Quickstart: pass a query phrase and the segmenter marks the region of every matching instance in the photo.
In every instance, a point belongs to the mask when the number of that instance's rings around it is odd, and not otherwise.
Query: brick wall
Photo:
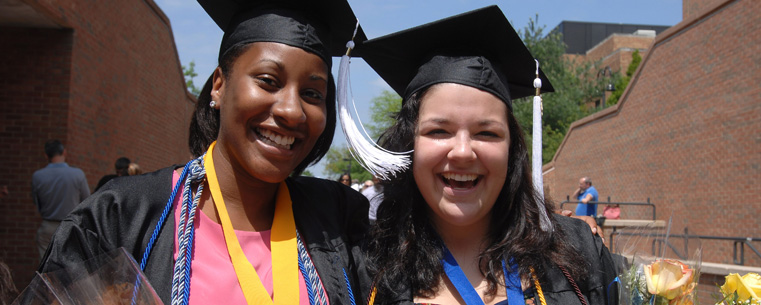
[[[631,60],[631,55],[635,49],[640,51],[640,55],[643,56],[648,48],[650,48],[655,38],[653,37],[640,36],[625,34],[614,34],[587,52],[583,60],[592,61],[592,62],[601,61],[601,67],[610,66],[612,71],[625,73]]]
[[[0,199],[0,245],[0,259],[12,267],[18,284],[28,282],[39,261],[34,236],[41,219],[29,196],[32,172],[48,164],[43,149],[45,141],[50,138],[58,138],[67,144],[71,63],[72,34],[71,30],[54,30],[11,28],[0,28],[0,43],[3,47],[0,60],[0,134],[0,186],[8,184],[9,196]]]
[[[544,167],[552,197],[562,200],[576,189],[579,177],[586,175],[591,177],[602,198],[609,196],[615,201],[644,201],[649,197],[657,206],[657,218],[665,220],[674,215],[673,231],[681,233],[686,226],[691,234],[734,237],[761,237],[761,157],[761,49],[761,25],[756,21],[761,9],[761,0],[725,1],[695,19],[685,21],[659,35],[618,105],[574,123],[552,162]],[[732,242],[703,240],[705,262],[732,264]],[[648,218],[648,211],[623,208],[623,218]],[[746,248],[746,266],[760,266],[761,260]]]
[[[698,17],[703,14],[706,10],[721,4],[725,0],[682,0],[683,16],[683,20],[686,20]]]
[[[67,162],[84,170],[92,190],[103,175],[112,173],[114,161],[121,156],[127,156],[148,172],[176,163],[184,163],[189,157],[187,146],[187,131],[193,100],[187,94],[168,19],[152,1],[108,1],[94,5],[82,0],[65,1],[61,0],[30,1],[29,5],[69,30],[45,30],[18,28],[0,28],[0,103],[0,142],[6,149],[0,150],[0,174],[0,185],[7,184],[12,195],[0,200],[0,206],[5,212],[0,215],[0,258],[10,265],[17,285],[23,289],[31,278],[38,263],[38,256],[34,241],[39,216],[31,201],[29,186],[32,173],[47,164],[43,154],[43,143],[50,138],[62,139],[67,149]]]

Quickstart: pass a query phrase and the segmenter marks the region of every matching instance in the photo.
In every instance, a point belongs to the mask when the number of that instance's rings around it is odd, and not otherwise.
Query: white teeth
[[[446,179],[463,182],[466,181],[473,181],[477,179],[478,175],[472,174],[461,174],[445,173],[441,175]]]
[[[265,141],[266,139],[268,143],[277,145],[285,148],[290,149],[290,145],[294,143],[295,137],[290,136],[286,136],[278,134],[266,129],[257,128],[257,132],[262,136]]]

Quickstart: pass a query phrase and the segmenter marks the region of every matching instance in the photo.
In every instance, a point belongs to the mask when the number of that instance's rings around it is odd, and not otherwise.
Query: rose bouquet
[[[731,273],[725,277],[725,284],[720,287],[722,299],[715,304],[729,305],[744,304],[761,304],[761,276],[756,273],[749,273],[742,276],[736,273]]]
[[[12,304],[26,305],[47,304],[66,305],[73,304],[119,304],[132,305],[136,304],[157,305],[162,303],[134,260],[123,248],[119,249],[83,262],[78,267],[41,274],[37,274],[29,285]]]
[[[618,290],[619,304],[641,305],[645,304],[666,305],[690,305],[694,303],[696,296],[696,287],[700,273],[702,248],[699,239],[690,237],[686,235],[670,235],[668,230],[650,227],[646,227],[621,233],[616,236],[617,255],[622,255],[619,278],[620,284]]]

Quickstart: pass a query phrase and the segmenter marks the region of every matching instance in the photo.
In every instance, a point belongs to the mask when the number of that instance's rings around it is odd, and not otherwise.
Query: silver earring
[[[217,104],[216,101],[212,100],[209,104],[211,108],[215,108]]]

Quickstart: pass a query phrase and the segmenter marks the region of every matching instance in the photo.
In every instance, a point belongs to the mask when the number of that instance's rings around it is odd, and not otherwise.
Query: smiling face
[[[329,71],[326,64],[317,56],[302,49],[278,43],[258,42],[251,44],[236,60],[225,76],[219,68],[215,73],[211,96],[220,111],[220,128],[217,140],[219,151],[236,172],[244,173],[258,180],[271,183],[282,182],[311,151],[326,125],[326,101]]]
[[[433,86],[423,97],[420,108],[414,146],[413,171],[415,180],[420,192],[430,208],[432,220],[436,226],[468,226],[476,224],[488,224],[489,214],[506,180],[510,140],[507,118],[507,107],[505,103],[490,93],[467,86],[447,83]]]

